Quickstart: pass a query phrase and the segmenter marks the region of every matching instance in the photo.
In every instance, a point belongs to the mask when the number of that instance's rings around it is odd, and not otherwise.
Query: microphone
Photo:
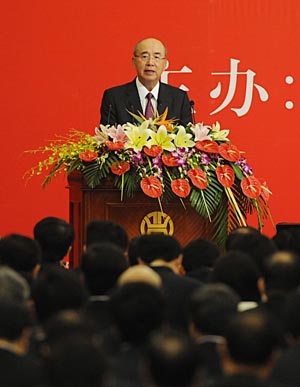
[[[192,99],[190,102],[190,106],[192,117],[192,122],[194,126],[196,124],[195,115],[195,111],[194,109],[195,103]]]

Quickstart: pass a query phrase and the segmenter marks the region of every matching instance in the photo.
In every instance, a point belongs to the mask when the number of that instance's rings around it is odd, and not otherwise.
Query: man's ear
[[[137,259],[139,265],[146,265],[147,267],[147,265],[139,256]]]

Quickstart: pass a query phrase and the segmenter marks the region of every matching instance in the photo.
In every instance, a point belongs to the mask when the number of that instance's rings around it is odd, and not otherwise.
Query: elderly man
[[[100,111],[101,115],[100,123],[106,125],[122,124],[135,121],[130,112],[136,114],[141,113],[147,118],[154,117],[157,111],[160,116],[168,107],[168,112],[167,119],[176,119],[177,124],[186,125],[192,121],[191,105],[186,92],[178,88],[160,82],[161,75],[166,66],[167,61],[166,57],[167,51],[165,45],[160,41],[154,38],[147,38],[137,43],[134,49],[132,62],[137,74],[136,78],[131,82],[105,90],[103,97]]]

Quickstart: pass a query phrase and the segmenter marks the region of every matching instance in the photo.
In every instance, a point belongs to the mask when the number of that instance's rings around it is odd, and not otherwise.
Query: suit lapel
[[[139,113],[138,112],[138,111],[142,112],[142,108],[139,97],[136,85],[135,80],[134,81],[128,84],[125,93],[126,103],[125,101],[126,109],[129,111],[135,114]]]
[[[159,115],[163,114],[166,109],[166,108],[171,106],[172,99],[170,94],[166,86],[162,83],[160,83],[159,93],[158,98],[158,104],[157,108]]]

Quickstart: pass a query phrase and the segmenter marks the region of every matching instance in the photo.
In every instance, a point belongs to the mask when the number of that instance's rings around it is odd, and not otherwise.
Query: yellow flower
[[[157,132],[151,132],[151,135],[150,133],[151,138],[148,143],[150,147],[152,145],[157,145],[162,147],[163,149],[168,151],[172,151],[176,148],[174,144],[172,143],[172,139],[171,135],[168,134],[167,128],[163,125],[158,128]]]
[[[134,125],[129,123],[124,126],[124,131],[128,138],[128,140],[125,144],[125,148],[132,148],[136,151],[141,150],[146,144],[147,146],[147,141],[151,132],[151,131],[148,127],[148,122],[146,121],[139,126]]]
[[[195,142],[191,140],[192,135],[187,133],[185,128],[182,126],[180,126],[178,131],[177,134],[172,134],[170,135],[174,140],[175,145],[178,147],[182,147],[186,148],[193,147],[195,144]]]
[[[210,134],[213,140],[216,141],[229,141],[227,138],[228,135],[230,131],[226,129],[225,130],[221,130],[219,122],[216,122],[216,124],[213,124],[211,129],[211,133]]]

